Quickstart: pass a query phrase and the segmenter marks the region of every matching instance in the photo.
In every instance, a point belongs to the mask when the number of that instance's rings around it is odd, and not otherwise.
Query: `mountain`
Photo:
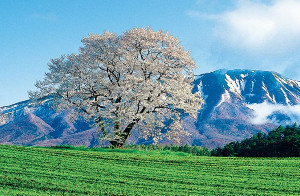
[[[199,139],[195,138],[192,143],[205,146],[214,147],[221,146],[229,142],[239,140],[251,136],[259,131],[266,133],[281,124],[289,124],[293,123],[299,119],[300,114],[297,109],[300,103],[300,82],[288,79],[275,72],[263,71],[237,70],[219,70],[214,72],[203,74],[197,77],[194,82],[194,91],[200,91],[205,99],[205,104],[201,110],[195,123],[195,128],[203,137]]]
[[[196,79],[195,78],[193,92],[200,91],[205,100],[205,103],[199,113],[198,118],[194,119],[187,115],[183,114],[183,126],[192,134],[183,138],[184,143],[205,146],[212,148],[220,146],[232,141],[240,140],[251,136],[259,131],[266,133],[281,124],[289,124],[300,120],[300,82],[288,79],[275,72],[263,71],[237,70],[219,70],[214,72],[199,75]],[[99,143],[98,138],[100,133],[94,128],[90,127],[88,123],[81,119],[73,121],[71,117],[71,111],[63,111],[57,112],[52,109],[51,104],[51,98],[45,98],[41,106],[36,106],[29,100],[5,107],[0,107],[0,112],[8,115],[8,119],[0,121],[0,143],[23,145],[31,145],[48,146],[68,144],[73,145],[83,145],[91,147],[107,143]],[[129,139],[128,143],[143,143],[147,144],[153,142],[140,139],[137,131],[134,131]]]
[[[8,144],[23,145],[51,146],[58,145],[63,145],[67,144],[72,145],[83,145],[91,147],[99,145],[98,137],[99,133],[94,128],[90,127],[88,123],[81,119],[73,121],[71,117],[71,111],[66,111],[56,112],[52,107],[51,98],[45,98],[43,101],[41,106],[34,105],[32,101],[29,100],[8,106],[0,108],[0,112],[8,115],[8,119],[0,122],[0,143]]]

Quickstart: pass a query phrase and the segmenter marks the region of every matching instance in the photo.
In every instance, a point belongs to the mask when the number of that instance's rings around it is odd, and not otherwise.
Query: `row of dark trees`
[[[251,157],[300,157],[300,127],[296,123],[292,126],[285,126],[287,127],[280,126],[276,129],[272,131],[267,135],[260,132],[252,136],[251,138],[245,139],[240,142],[232,142],[226,145],[222,148],[216,148],[210,153],[214,156],[228,156]]]

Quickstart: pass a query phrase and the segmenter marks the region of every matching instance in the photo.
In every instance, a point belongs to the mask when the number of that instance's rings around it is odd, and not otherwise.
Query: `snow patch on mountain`
[[[237,95],[238,97],[242,98],[241,93],[241,86],[239,80],[235,79],[234,81],[228,74],[225,74],[225,81],[227,82],[227,86],[228,86],[230,91]]]
[[[218,107],[223,103],[226,102],[230,102],[230,95],[228,91],[226,90],[225,89],[225,93],[221,95],[221,99],[220,102],[215,106]]]
[[[208,97],[203,91],[203,86],[202,81],[200,81],[197,87],[198,91],[199,89],[200,95],[204,98],[202,99],[206,99]]]
[[[273,94],[272,98],[268,90],[268,89],[265,84],[266,83],[262,82],[262,88],[265,92],[266,93],[266,97],[273,103],[276,103],[275,97]]]
[[[288,98],[286,93],[283,89],[282,86],[280,89],[284,96],[286,104],[288,104],[289,106],[290,102],[289,98]]]
[[[240,75],[242,79],[243,78],[244,78],[248,76],[248,74],[242,74]]]

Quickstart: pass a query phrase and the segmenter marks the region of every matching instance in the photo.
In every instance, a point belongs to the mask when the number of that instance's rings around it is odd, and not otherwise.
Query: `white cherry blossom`
[[[48,72],[43,80],[36,83],[38,91],[30,93],[31,97],[36,99],[51,95],[55,102],[55,107],[59,109],[68,109],[72,108],[81,113],[88,119],[93,119],[96,125],[102,132],[105,139],[115,146],[123,146],[134,127],[138,125],[140,133],[146,138],[152,138],[156,142],[165,137],[179,142],[180,135],[188,133],[183,130],[180,116],[184,112],[195,117],[203,102],[200,94],[192,94],[192,83],[194,79],[193,70],[196,66],[189,53],[181,46],[179,41],[167,32],[160,31],[156,32],[149,28],[134,28],[119,36],[114,33],[106,32],[101,35],[97,34],[91,34],[82,40],[84,46],[80,48],[80,53],[67,55],[51,60]],[[166,135],[160,132],[165,126],[169,126]]]

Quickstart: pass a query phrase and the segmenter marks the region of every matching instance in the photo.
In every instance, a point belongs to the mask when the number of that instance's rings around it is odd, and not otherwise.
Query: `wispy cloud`
[[[256,124],[275,123],[280,124],[284,124],[288,125],[295,122],[299,122],[300,118],[300,105],[289,106],[278,104],[274,104],[262,103],[260,104],[254,104],[248,105],[246,106],[254,110],[254,118],[252,119],[252,123]],[[277,117],[273,114],[277,114],[277,116],[281,117],[281,119],[275,118]]]
[[[219,14],[216,16],[217,20],[216,34],[224,41],[235,46],[247,49],[249,50],[261,52],[262,50],[269,49],[274,52],[281,52],[296,46],[300,43],[300,0],[287,0],[283,1],[277,0],[270,4],[265,4],[260,1],[252,2],[254,1],[239,1],[235,10]]]
[[[39,20],[41,20],[49,22],[53,22],[57,21],[57,15],[54,13],[35,13],[31,15],[31,18]]]
[[[210,4],[215,5],[213,10],[212,6],[205,7],[208,0],[197,0],[197,4],[202,6],[195,6],[195,8],[187,12],[187,16],[199,21],[199,28],[206,28],[205,31],[209,33],[205,40],[207,44],[205,50],[209,52],[211,57],[208,63],[206,63],[218,68],[220,67],[229,69],[238,68],[260,69],[276,71],[294,79],[300,79],[300,71],[297,71],[300,64],[300,33],[300,0],[227,0],[224,6],[218,6],[219,1],[214,0],[210,0]]]

